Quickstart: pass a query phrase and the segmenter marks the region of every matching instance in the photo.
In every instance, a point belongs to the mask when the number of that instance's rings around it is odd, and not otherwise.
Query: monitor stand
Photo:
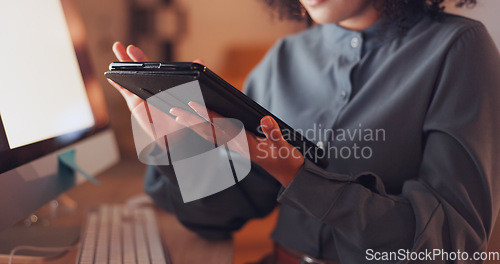
[[[53,200],[14,226],[0,232],[0,260],[8,259],[11,250],[19,246],[52,247],[65,247],[75,245],[78,243],[81,232],[80,226],[57,226],[51,223],[57,218],[64,215],[73,214],[76,208],[76,203],[63,193],[55,200]],[[40,259],[57,257],[65,253],[64,251],[58,252],[45,252],[20,250],[15,253],[16,259],[22,258],[24,263],[38,263]]]

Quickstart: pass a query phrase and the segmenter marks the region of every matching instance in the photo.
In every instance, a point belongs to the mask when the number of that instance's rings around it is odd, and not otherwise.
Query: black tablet
[[[190,82],[197,80],[199,83],[204,102],[206,107],[228,118],[234,118],[241,121],[246,129],[258,136],[264,136],[258,128],[260,124],[260,120],[267,115],[272,116],[278,123],[282,131],[293,136],[287,137],[287,141],[292,145],[299,149],[309,160],[322,167],[327,167],[327,160],[325,159],[324,150],[318,147],[277,117],[251,99],[203,65],[197,63],[187,62],[159,63],[161,62],[112,62],[105,75],[108,79],[112,80],[131,92],[145,100],[156,94],[171,88]],[[182,103],[187,106],[188,101]]]

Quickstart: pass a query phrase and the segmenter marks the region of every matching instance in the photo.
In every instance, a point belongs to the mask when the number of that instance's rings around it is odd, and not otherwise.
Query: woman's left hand
[[[283,137],[279,126],[275,120],[270,116],[266,116],[259,121],[266,138],[259,137],[250,132],[245,131],[248,144],[250,159],[268,172],[286,188],[304,163],[304,159],[300,151],[287,142]],[[233,123],[229,121],[221,123],[223,116],[210,110],[195,102],[190,102],[189,105],[198,115],[196,115],[188,111],[177,108],[171,108],[170,113],[175,116],[178,123],[190,128],[199,135],[209,141],[213,141],[214,129],[221,131],[217,134],[226,134],[228,138],[224,139],[218,139],[219,142],[223,141],[227,143],[239,128],[235,127]],[[246,156],[249,155],[241,151],[246,147],[240,147],[233,144],[229,147],[234,151]],[[219,118],[217,124],[218,127],[214,127],[213,118]]]

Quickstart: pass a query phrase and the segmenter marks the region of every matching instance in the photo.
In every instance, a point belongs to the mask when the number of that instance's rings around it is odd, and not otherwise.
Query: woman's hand
[[[114,42],[112,49],[117,59],[121,62],[144,62],[151,60],[146,56],[142,50],[130,44],[126,49],[120,42]],[[126,101],[128,108],[132,111],[135,107],[141,103],[144,103],[144,100],[143,100],[134,94],[125,89],[116,83],[108,79],[108,82],[116,88],[122,95]]]
[[[271,116],[265,116],[260,122],[262,130],[266,137],[264,138],[258,137],[250,132],[246,131],[246,136],[248,143],[249,153],[246,152],[246,146],[239,145],[241,142],[234,143],[229,146],[232,150],[237,152],[256,163],[263,168],[281,183],[286,188],[297,173],[304,162],[304,159],[301,153],[284,139],[277,123]],[[227,121],[219,114],[207,109],[196,102],[190,102],[189,105],[198,115],[196,115],[188,111],[177,108],[171,108],[170,113],[176,117],[176,122],[186,127],[190,128],[199,135],[209,141],[214,141],[214,131],[216,131],[218,146],[222,142],[228,142],[241,130],[230,121]],[[214,125],[214,119],[218,121]]]
[[[122,87],[118,84],[108,79],[111,85],[115,87],[119,91],[126,101],[128,107],[143,130],[152,138],[157,141],[158,144],[161,148],[166,149],[166,145],[163,138],[163,134],[167,131],[177,131],[183,129],[184,127],[178,124],[172,117],[153,106],[134,94]],[[122,62],[146,62],[151,60],[144,54],[142,50],[130,44],[126,49],[120,42],[115,42],[112,49],[117,59]],[[182,135],[176,135],[176,137],[171,137],[169,141],[178,141],[182,139]],[[154,128],[156,132],[152,131],[152,127],[150,121],[150,117],[154,117]],[[155,137],[160,136],[159,139]]]
[[[266,116],[260,120],[262,130],[266,137],[264,138],[256,137],[258,142],[256,146],[252,146],[257,148],[255,162],[261,166],[280,182],[284,187],[288,187],[288,186],[300,169],[304,162],[304,158],[301,152],[284,139],[278,124],[271,116]]]

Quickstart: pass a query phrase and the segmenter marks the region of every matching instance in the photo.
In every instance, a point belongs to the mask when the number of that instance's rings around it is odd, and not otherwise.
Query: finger
[[[195,112],[205,120],[210,123],[213,130],[214,135],[218,144],[224,144],[231,140],[239,134],[245,127],[239,122],[236,119],[226,118],[216,112],[212,111],[197,103],[191,100],[188,104]]]
[[[205,64],[204,60],[202,59],[196,59],[192,62],[197,63],[203,65]]]
[[[176,117],[175,120],[177,123],[185,127],[189,127],[189,125],[187,121],[180,117]]]
[[[133,45],[129,45],[126,50],[126,52],[131,59],[136,62],[141,62],[150,61],[150,60],[144,53],[141,49]]]
[[[196,133],[204,138],[209,141],[214,141],[213,134],[213,129],[212,125],[208,122],[197,116],[187,111],[175,107],[170,109],[169,113],[176,116],[176,122],[191,129]]]
[[[284,139],[279,128],[279,126],[275,120],[271,117],[269,116],[265,116],[265,117],[261,119],[261,124],[262,130],[268,140],[276,144],[282,145],[283,144],[287,143]]]
[[[128,55],[125,48],[121,43],[117,41],[113,44],[112,49],[115,55],[119,61],[124,62],[132,62],[132,60]]]
[[[200,123],[197,123],[193,124],[192,121],[186,119],[178,115],[175,119],[176,123],[180,125],[190,129],[197,134],[206,140],[210,142],[214,142],[214,140],[213,135],[211,131],[211,127],[208,122],[204,122],[204,124]]]
[[[174,107],[169,110],[169,113],[177,117],[179,117],[183,119],[189,123],[189,124],[193,125],[201,123],[208,123],[206,122],[208,121],[204,120],[198,116],[187,111],[179,108]]]
[[[210,118],[222,118],[223,116],[213,111],[212,111],[201,105],[200,104],[193,101],[189,101],[188,104],[196,113],[206,120],[206,121],[211,122]]]

